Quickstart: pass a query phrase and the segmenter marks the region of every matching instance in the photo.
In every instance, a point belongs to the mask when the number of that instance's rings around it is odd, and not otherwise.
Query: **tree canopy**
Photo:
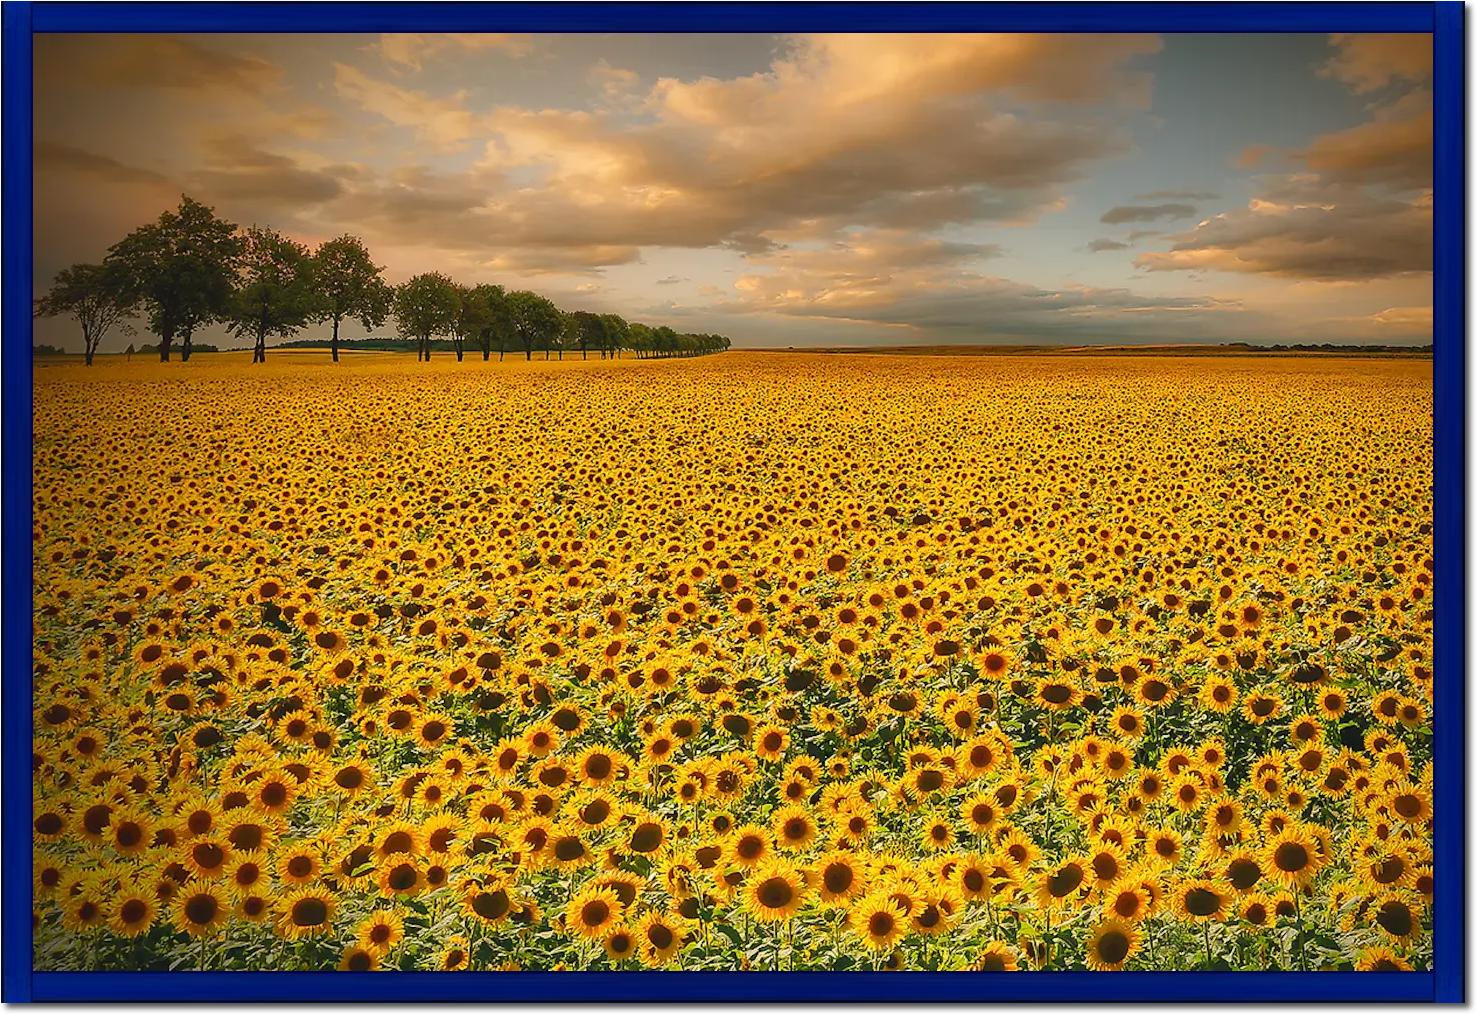
[[[117,261],[105,264],[76,264],[64,269],[57,275],[49,292],[36,302],[35,315],[43,317],[71,314],[77,319],[83,334],[85,364],[91,365],[100,342],[115,325],[130,334],[134,330],[127,320],[133,313],[137,303],[137,295]]]
[[[434,346],[449,344],[460,362],[467,342],[475,342],[486,362],[495,346],[500,360],[511,344],[531,359],[535,350],[562,355],[568,350],[614,358],[629,350],[639,358],[698,355],[727,349],[729,340],[719,335],[678,333],[669,326],[627,321],[618,314],[562,310],[546,297],[527,290],[509,292],[498,284],[461,285],[437,270],[416,275],[397,286],[388,285],[361,237],[345,234],[323,242],[315,251],[269,227],[241,229],[185,194],[178,207],[137,228],[111,247],[101,264],[75,264],[58,274],[50,291],[36,301],[36,316],[74,315],[82,328],[86,361],[90,366],[103,338],[115,327],[132,331],[127,318],[141,313],[158,340],[159,359],[168,362],[176,340],[181,340],[181,358],[188,360],[195,331],[222,322],[231,334],[253,339],[253,362],[265,361],[267,338],[288,338],[284,344],[330,348],[333,361],[339,361],[341,324],[356,319],[368,333],[380,328],[393,316],[400,341],[415,344],[418,359],[428,360]],[[291,339],[310,322],[331,324],[331,338]],[[352,341],[355,348],[393,348],[395,340],[373,334]]]
[[[391,311],[395,293],[382,277],[382,268],[374,264],[362,240],[352,235],[344,235],[322,243],[313,256],[313,269],[317,291],[322,296],[318,319],[332,324],[332,360],[339,360],[339,329],[343,319],[357,319],[367,331],[383,326]]]
[[[322,302],[313,280],[313,260],[307,247],[271,230],[252,227],[246,231],[244,250],[239,261],[238,286],[232,293],[225,312],[229,330],[234,334],[254,336],[253,362],[265,362],[266,348],[265,341],[268,336],[290,336],[321,310]]]
[[[430,360],[430,340],[433,335],[455,335],[461,308],[461,296],[457,285],[447,276],[437,271],[414,275],[395,290],[394,311],[399,332],[402,336],[417,341],[417,359]]]
[[[159,336],[160,361],[168,361],[174,338],[183,333],[187,337],[200,327],[222,317],[231,299],[236,263],[245,242],[233,224],[217,217],[212,209],[184,195],[177,210],[163,212],[157,221],[136,229],[112,247],[105,262],[115,267],[146,310],[150,330]]]

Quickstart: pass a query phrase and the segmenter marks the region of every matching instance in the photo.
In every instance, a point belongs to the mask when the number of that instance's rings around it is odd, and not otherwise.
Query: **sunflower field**
[[[279,355],[248,373],[243,356],[36,368],[34,392],[34,919],[37,969],[760,969],[962,970],[1427,969],[1431,962],[1431,396],[1429,360],[1139,356],[927,357],[735,352],[700,360],[410,364],[404,357]]]

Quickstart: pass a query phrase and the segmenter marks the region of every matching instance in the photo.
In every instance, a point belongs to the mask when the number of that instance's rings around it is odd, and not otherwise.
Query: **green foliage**
[[[133,329],[126,319],[133,313],[137,302],[137,295],[129,284],[128,277],[116,261],[105,264],[76,264],[64,269],[57,275],[49,292],[35,303],[35,316],[46,317],[70,314],[76,318],[83,333],[85,362],[90,365],[100,342],[115,325],[131,335]]]
[[[230,303],[237,260],[245,244],[233,224],[216,217],[212,209],[184,195],[177,210],[164,212],[156,222],[140,227],[111,248],[105,263],[118,271],[128,292],[141,302],[147,314],[150,328],[158,336],[161,360],[167,361],[173,339],[222,317]]]
[[[252,227],[246,231],[244,248],[239,265],[239,283],[226,306],[225,315],[231,334],[255,336],[254,362],[265,360],[265,337],[291,335],[322,310],[322,299],[314,284],[312,257],[306,247],[272,230]]]

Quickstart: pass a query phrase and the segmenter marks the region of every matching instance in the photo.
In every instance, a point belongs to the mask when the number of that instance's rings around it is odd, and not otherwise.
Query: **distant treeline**
[[[115,329],[132,335],[134,318],[140,315],[159,342],[142,347],[167,363],[177,345],[182,360],[213,347],[193,343],[196,330],[221,322],[232,335],[253,340],[253,362],[265,361],[267,337],[285,339],[283,347],[327,348],[336,362],[341,347],[397,351],[413,349],[426,361],[436,349],[450,350],[460,362],[469,347],[489,360],[492,353],[559,354],[569,351],[615,357],[629,351],[640,357],[685,357],[725,350],[731,343],[722,335],[678,332],[667,326],[628,321],[616,314],[561,310],[546,298],[530,291],[508,291],[496,284],[461,285],[440,272],[419,273],[398,286],[388,285],[360,238],[344,234],[312,250],[266,227],[241,229],[185,195],[178,208],[137,229],[112,246],[101,264],[77,264],[60,271],[47,295],[36,301],[36,316],[72,315],[81,327],[86,364],[91,365],[102,338]],[[393,316],[399,338],[339,340],[342,321],[355,319],[368,331],[382,326]],[[331,324],[331,338],[294,340],[292,336],[311,323]],[[64,354],[47,346],[36,346],[35,355]]]

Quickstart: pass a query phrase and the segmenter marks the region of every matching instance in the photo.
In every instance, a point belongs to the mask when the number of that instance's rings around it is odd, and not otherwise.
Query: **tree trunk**
[[[334,316],[331,346],[331,351],[332,361],[336,363],[339,359],[339,319]]]
[[[188,362],[192,352],[192,338],[193,328],[189,328],[184,333],[181,351],[181,362]]]
[[[173,341],[174,331],[170,328],[160,333],[160,342],[159,347],[160,361],[166,363],[170,361],[170,349]]]

